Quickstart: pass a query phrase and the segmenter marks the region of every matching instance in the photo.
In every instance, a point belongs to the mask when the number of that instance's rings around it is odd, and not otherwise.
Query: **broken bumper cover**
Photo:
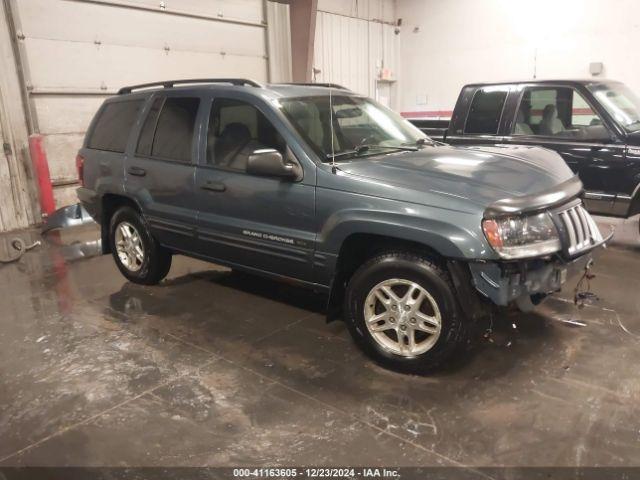
[[[534,259],[526,261],[507,263],[502,262],[470,263],[469,266],[475,288],[483,295],[499,306],[505,306],[522,298],[529,298],[534,295],[545,295],[559,291],[569,278],[585,269],[594,256],[611,238],[612,234],[579,257],[566,261],[559,258],[551,259]]]
[[[61,229],[94,222],[94,221],[81,204],[75,204],[64,207],[57,210],[47,217],[43,223],[42,230],[43,234],[52,230]]]

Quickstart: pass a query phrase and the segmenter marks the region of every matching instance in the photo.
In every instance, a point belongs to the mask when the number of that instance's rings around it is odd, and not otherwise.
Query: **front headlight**
[[[520,259],[554,253],[561,249],[561,244],[556,227],[548,213],[543,213],[526,216],[510,217],[483,220],[482,225],[484,233],[489,243],[500,256],[505,259]]]

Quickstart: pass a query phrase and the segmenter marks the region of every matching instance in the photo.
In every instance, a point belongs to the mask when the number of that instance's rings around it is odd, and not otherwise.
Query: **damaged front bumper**
[[[594,257],[611,238],[612,234],[576,259],[564,260],[560,256],[544,259],[536,259],[514,262],[473,262],[469,264],[473,284],[477,291],[499,306],[507,306],[512,303],[516,303],[522,309],[532,305],[531,300],[537,297],[542,298],[549,294],[559,291],[569,278],[584,270],[592,261]]]

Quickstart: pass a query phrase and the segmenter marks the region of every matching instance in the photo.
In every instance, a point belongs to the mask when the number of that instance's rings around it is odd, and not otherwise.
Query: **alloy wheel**
[[[373,338],[382,348],[400,356],[411,357],[425,353],[433,347],[440,336],[442,323],[441,313],[436,302],[430,293],[419,284],[409,280],[395,278],[386,280],[373,287],[366,298],[364,308],[364,317],[366,325]]]
[[[143,244],[139,233],[134,226],[127,222],[121,222],[117,227],[115,231],[115,245],[118,256],[123,266],[132,272],[137,272],[143,265],[145,253]]]

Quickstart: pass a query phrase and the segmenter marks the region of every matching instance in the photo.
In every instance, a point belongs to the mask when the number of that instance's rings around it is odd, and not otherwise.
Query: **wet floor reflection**
[[[640,361],[640,300],[636,294],[640,258],[623,249],[611,248],[597,261],[593,286],[600,300],[580,310],[572,304],[571,290],[545,302],[531,315],[511,310],[474,324],[467,344],[443,370],[423,376],[402,375],[377,366],[356,348],[342,322],[325,323],[326,298],[309,291],[178,256],[166,281],[154,287],[131,284],[122,277],[109,256],[101,256],[97,229],[88,228],[51,236],[17,263],[0,268],[0,434],[0,463],[54,465],[138,464],[151,465],[216,465],[281,462],[320,464],[335,458],[357,463],[387,462],[408,465],[628,465],[640,463],[640,381],[637,374]],[[39,238],[32,231],[24,239]]]

